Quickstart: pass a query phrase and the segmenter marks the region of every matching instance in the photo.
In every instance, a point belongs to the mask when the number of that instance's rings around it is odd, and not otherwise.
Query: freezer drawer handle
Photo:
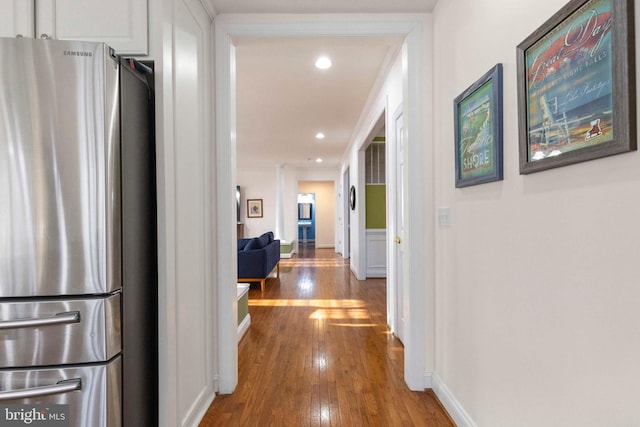
[[[9,329],[29,328],[53,325],[79,323],[80,321],[80,315],[79,311],[59,313],[52,316],[37,318],[32,318],[4,321],[0,321],[0,330]]]
[[[0,392],[0,402],[4,401],[31,398],[56,394],[66,393],[74,391],[81,390],[81,379],[79,378],[60,381],[54,385],[29,388],[27,389],[16,390]]]

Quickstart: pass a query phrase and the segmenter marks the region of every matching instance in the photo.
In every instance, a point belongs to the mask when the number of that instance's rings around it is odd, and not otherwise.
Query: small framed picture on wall
[[[247,199],[247,218],[263,218],[263,199]]]
[[[495,181],[502,180],[503,174],[503,138],[502,87],[502,63],[494,66],[454,100],[455,166],[456,175],[455,186],[459,188]]]

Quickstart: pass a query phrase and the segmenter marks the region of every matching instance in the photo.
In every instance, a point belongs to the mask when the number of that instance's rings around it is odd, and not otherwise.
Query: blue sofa
[[[273,232],[267,232],[259,237],[253,238],[238,238],[238,282],[244,283],[259,282],[261,286],[261,291],[264,292],[266,279],[273,269],[277,268],[276,277],[279,277],[280,240],[274,238]]]

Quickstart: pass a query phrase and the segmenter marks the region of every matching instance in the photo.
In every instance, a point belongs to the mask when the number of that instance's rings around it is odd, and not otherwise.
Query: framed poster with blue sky
[[[520,166],[520,174],[526,174],[630,151],[636,150],[635,73],[634,0],[572,0],[548,20],[517,47]]]
[[[503,176],[503,157],[502,64],[497,64],[454,100],[455,146],[455,184],[457,188],[495,181],[502,180]]]

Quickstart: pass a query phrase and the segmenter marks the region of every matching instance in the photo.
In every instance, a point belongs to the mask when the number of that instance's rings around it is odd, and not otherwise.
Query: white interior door
[[[395,318],[396,329],[395,333],[398,338],[404,342],[405,328],[404,303],[403,266],[404,212],[404,149],[403,126],[403,116],[401,111],[395,115],[394,120],[395,157],[396,161],[395,192],[395,220],[394,229],[396,233],[394,240],[395,276],[394,280],[396,292],[395,300],[396,304],[396,320]]]

